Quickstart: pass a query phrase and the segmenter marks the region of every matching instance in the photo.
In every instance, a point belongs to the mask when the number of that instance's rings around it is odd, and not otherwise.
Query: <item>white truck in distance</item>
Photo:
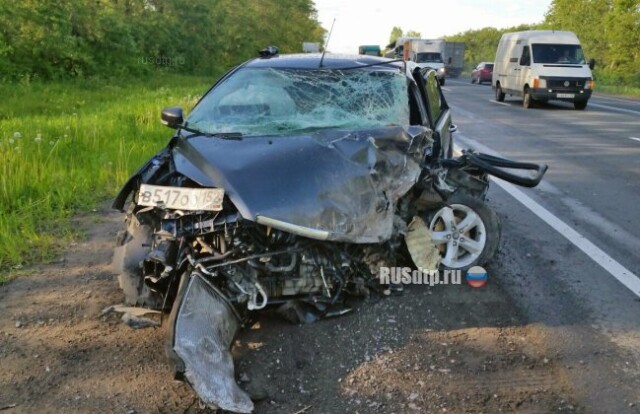
[[[550,100],[561,100],[573,103],[575,109],[582,110],[586,107],[594,86],[591,70],[596,62],[592,59],[587,63],[578,38],[574,33],[566,31],[525,31],[504,34],[500,40],[496,54],[492,78],[492,85],[497,101],[503,101],[506,93],[512,96],[522,96],[524,108],[529,108],[537,102],[546,102]]]
[[[427,40],[429,39],[419,39],[415,40],[410,40],[405,43],[405,48],[408,52],[408,60],[415,62],[420,68],[428,67],[436,70],[438,79],[441,85],[445,85],[445,65],[442,54],[445,43],[445,41],[441,39]]]

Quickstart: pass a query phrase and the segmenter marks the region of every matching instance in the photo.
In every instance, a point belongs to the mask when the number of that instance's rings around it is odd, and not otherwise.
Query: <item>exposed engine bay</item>
[[[226,197],[220,211],[192,211],[145,207],[132,203],[128,212],[127,229],[121,234],[115,257],[120,275],[120,282],[129,303],[172,311],[173,343],[170,354],[177,376],[187,379],[205,402],[236,412],[251,412],[253,406],[250,399],[233,380],[233,363],[229,349],[237,332],[250,318],[251,313],[268,307],[276,308],[287,319],[295,323],[310,323],[320,318],[344,314],[352,310],[343,303],[347,296],[367,296],[373,291],[381,292],[385,288],[377,277],[381,266],[396,266],[404,252],[405,244],[417,267],[438,268],[440,255],[435,245],[427,246],[431,231],[425,226],[412,226],[418,216],[425,218],[457,197],[483,199],[488,186],[488,174],[473,163],[510,165],[506,161],[471,153],[433,167],[413,188],[397,201],[391,237],[378,243],[349,243],[314,239],[244,219]],[[163,177],[170,186],[192,186],[197,185],[181,174],[166,167]],[[424,263],[422,252],[436,252],[435,259]],[[220,374],[207,378],[212,371]]]

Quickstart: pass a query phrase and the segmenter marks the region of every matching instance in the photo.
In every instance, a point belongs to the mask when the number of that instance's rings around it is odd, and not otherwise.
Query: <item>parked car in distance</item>
[[[481,84],[484,82],[492,82],[493,68],[494,64],[487,62],[480,62],[474,69],[471,74],[471,83],[476,83]]]

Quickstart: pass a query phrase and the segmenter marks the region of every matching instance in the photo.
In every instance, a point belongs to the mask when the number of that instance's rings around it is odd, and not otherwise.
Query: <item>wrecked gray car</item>
[[[245,414],[253,410],[251,398],[236,384],[230,347],[239,329],[260,309],[275,308],[297,323],[348,312],[344,297],[384,290],[377,277],[381,266],[395,266],[407,250],[418,268],[465,269],[488,262],[496,251],[501,236],[497,217],[484,202],[490,173],[521,185],[536,186],[547,166],[514,162],[468,151],[454,159],[451,114],[433,71],[422,70],[411,63],[368,56],[280,55],[268,52],[228,72],[203,97],[184,120],[181,108],[169,107],[162,112],[162,122],[177,130],[169,144],[129,179],[114,202],[114,207],[127,212],[125,229],[119,236],[114,259],[127,303],[171,311],[170,357],[178,377],[187,381],[207,405]],[[534,170],[534,175],[513,175],[504,168]]]

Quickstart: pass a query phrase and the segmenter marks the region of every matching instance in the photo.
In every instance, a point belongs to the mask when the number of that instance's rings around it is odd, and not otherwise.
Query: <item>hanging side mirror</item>
[[[161,115],[161,120],[162,124],[172,129],[176,129],[182,125],[184,121],[184,117],[182,108],[178,107],[167,107],[162,110]]]
[[[592,58],[591,58],[588,63],[588,65],[591,71],[592,70],[593,70],[595,66],[596,62],[596,60]]]

